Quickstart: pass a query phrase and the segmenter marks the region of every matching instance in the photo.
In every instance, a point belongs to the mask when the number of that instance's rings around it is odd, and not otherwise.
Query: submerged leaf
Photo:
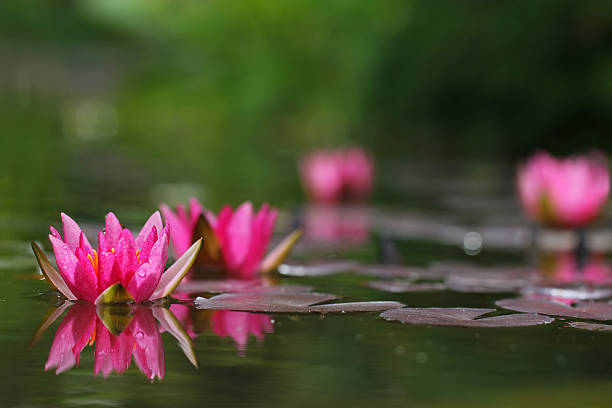
[[[280,242],[263,260],[261,264],[261,273],[267,273],[277,269],[287,256],[302,235],[302,230],[298,229],[291,233]]]
[[[218,295],[208,299],[201,297],[196,298],[194,302],[197,308],[202,309],[228,310],[262,312],[276,312],[301,313],[308,312],[308,306],[336,299],[337,297],[330,294],[306,292],[299,293],[278,293],[274,294],[266,293],[246,293],[226,294]]]
[[[132,319],[133,315],[130,306],[126,304],[118,305],[98,304],[96,308],[96,312],[99,318],[107,329],[115,336],[119,336],[124,329],[128,326]]]
[[[387,320],[416,325],[451,326],[484,328],[507,327],[514,327],[531,326],[551,323],[555,319],[537,314],[524,314],[524,313],[490,317],[474,320],[478,317],[494,311],[494,309],[478,308],[404,308],[400,309],[394,309],[383,312],[380,316]]]
[[[36,243],[32,240],[31,246],[43,274],[51,288],[60,292],[69,300],[76,300],[77,298],[68,287],[60,273],[55,269],[44,253]]]
[[[187,358],[197,369],[199,367],[192,340],[186,332],[181,324],[175,316],[169,309],[162,307],[152,307],[153,315],[158,321],[163,329],[172,335],[177,340],[180,347]]]
[[[496,305],[505,309],[523,312],[531,312],[549,315],[569,317],[598,320],[612,320],[612,304],[605,302],[583,302],[579,303],[574,307],[558,302],[546,299],[532,298],[512,298],[496,301]]]
[[[172,265],[163,273],[157,286],[150,299],[159,299],[170,295],[176,288],[192,266],[199,252],[202,242],[202,238],[200,238]]]
[[[318,312],[322,313],[337,312],[341,313],[354,312],[365,312],[384,311],[404,307],[405,305],[401,303],[392,301],[370,301],[366,302],[357,302],[339,303],[319,305],[312,306],[307,309],[311,312]]]
[[[135,300],[128,291],[119,283],[115,283],[103,291],[96,299],[94,303],[97,304],[114,304],[132,302]]]

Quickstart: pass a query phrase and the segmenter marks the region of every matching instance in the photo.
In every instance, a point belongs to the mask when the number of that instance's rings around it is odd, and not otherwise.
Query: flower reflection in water
[[[609,285],[612,284],[612,268],[605,260],[604,254],[598,253],[594,253],[589,256],[584,265],[580,265],[574,252],[570,251],[562,252],[544,254],[541,259],[540,266],[547,279],[553,283],[561,285],[570,284]]]
[[[165,360],[161,332],[166,331],[174,336],[188,359],[197,367],[197,362],[191,340],[170,310],[162,307],[149,307],[141,305],[125,305],[117,306],[103,305],[95,306],[89,303],[80,302],[69,305],[68,312],[57,329],[44,370],[55,369],[56,374],[67,371],[78,365],[80,354],[87,345],[94,345],[94,373],[108,377],[112,372],[123,373],[128,369],[133,358],[140,371],[150,380],[163,379],[165,372]],[[43,330],[51,324],[47,319],[41,326]],[[50,318],[56,318],[58,314],[52,313]],[[40,336],[38,332],[35,338]]]
[[[310,205],[305,208],[304,215],[304,228],[306,238],[313,241],[327,243],[334,243],[346,245],[363,244],[369,239],[370,219],[369,209],[365,207],[351,206],[315,205]]]
[[[219,337],[231,337],[235,343],[236,347],[241,353],[247,351],[250,334],[255,336],[258,341],[263,342],[265,334],[269,334],[274,332],[274,321],[273,316],[267,314],[243,312],[224,310],[211,311],[209,310],[197,310],[182,304],[175,304],[170,307],[180,321],[191,338],[197,337],[209,328],[211,328],[213,333]]]

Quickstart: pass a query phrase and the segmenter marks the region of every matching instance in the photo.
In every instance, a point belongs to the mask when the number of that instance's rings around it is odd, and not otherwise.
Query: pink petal
[[[106,215],[105,222],[105,236],[107,244],[112,248],[116,246],[120,238],[123,229],[119,221],[114,213],[110,212]]]
[[[114,260],[115,256],[114,252],[101,250],[98,254],[99,258],[99,291],[101,292],[110,286],[115,283],[120,282],[120,276],[118,273],[118,269],[116,274],[112,274],[115,270],[114,265]]]
[[[128,229],[124,229],[115,247],[114,266],[113,275],[118,276],[122,285],[126,288],[138,266],[134,239],[132,234]]]
[[[168,237],[166,233],[163,233],[159,240],[155,244],[151,250],[149,262],[141,265],[133,276],[128,285],[125,287],[135,300],[137,302],[141,302],[148,299],[152,295],[160,280],[167,259]]]
[[[92,287],[95,290],[97,280],[94,271],[93,282],[91,275],[81,265],[75,254],[70,249],[67,244],[50,234],[49,238],[52,244],[57,264],[61,275],[71,292],[78,298],[92,301],[96,299],[91,297]]]
[[[258,270],[261,259],[262,259],[270,237],[268,233],[268,218],[269,206],[266,202],[255,216],[252,225],[252,237],[247,256],[240,270],[242,277],[251,277],[256,270]]]
[[[170,234],[170,238],[173,248],[175,258],[180,257],[189,247],[191,243],[193,231],[190,230],[188,225],[183,222],[168,206],[161,204],[161,211],[166,221],[170,226],[171,229]]]
[[[234,212],[231,206],[227,205],[222,208],[217,217],[216,222],[211,224],[215,229],[215,233],[219,242],[222,247],[224,246],[225,233],[228,226],[233,216]]]
[[[245,202],[237,209],[229,222],[225,231],[222,245],[224,258],[226,265],[229,270],[239,270],[245,260],[248,253],[252,237],[253,205],[249,202]]]
[[[112,358],[113,354],[112,342],[111,337],[114,337],[103,324],[101,320],[97,319],[94,358],[94,374],[97,375],[101,372],[104,378],[108,377],[113,372],[113,362]]]
[[[75,254],[78,260],[79,261],[75,270],[75,283],[77,286],[75,294],[81,299],[83,299],[94,302],[98,295],[98,285],[97,283],[98,279],[95,271],[86,254],[81,248],[77,248]]]
[[[59,232],[52,226],[50,226],[51,235],[61,240],[63,240]]]
[[[150,231],[148,236],[141,246],[140,254],[139,259],[139,265],[149,262],[150,254],[154,244],[158,241],[157,227],[154,226]]]
[[[64,241],[73,252],[78,246],[79,248],[81,234],[82,232],[80,228],[76,222],[62,211],[61,216],[63,227],[63,231]]]
[[[93,249],[89,242],[88,241],[85,235],[81,232],[80,237],[79,243],[79,247],[87,254],[93,255]]]
[[[193,230],[200,216],[204,213],[204,209],[200,202],[195,198],[193,197],[189,199],[190,211],[190,220],[191,230]]]
[[[149,235],[154,226],[159,232],[163,229],[163,225],[161,217],[159,211],[155,211],[149,218],[146,222],[136,238],[135,243],[136,249],[141,249],[145,241]]]

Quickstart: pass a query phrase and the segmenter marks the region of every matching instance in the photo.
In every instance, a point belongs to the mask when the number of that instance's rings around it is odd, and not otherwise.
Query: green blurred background
[[[226,201],[272,199],[281,204],[302,200],[295,161],[308,149],[359,144],[373,152],[383,176],[389,163],[505,163],[509,173],[515,161],[540,147],[561,154],[597,148],[611,150],[612,94],[612,2],[556,0],[524,1],[324,0],[251,1],[87,0],[83,1],[3,1],[0,7],[0,130],[3,142],[0,152],[0,185],[2,208],[10,212],[62,207],[80,212],[94,204],[105,206],[103,193],[118,194],[141,206],[140,194],[161,183],[181,183],[182,195],[197,194],[214,206]],[[96,203],[86,202],[91,190],[96,190]],[[148,193],[147,203],[157,200]]]

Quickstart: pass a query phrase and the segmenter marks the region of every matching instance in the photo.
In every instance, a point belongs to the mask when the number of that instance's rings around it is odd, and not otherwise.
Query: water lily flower
[[[105,229],[98,232],[98,250],[93,248],[77,223],[67,215],[62,212],[63,236],[53,227],[49,236],[55,256],[59,272],[53,266],[36,244],[32,241],[32,247],[42,271],[49,284],[70,300],[80,299],[95,303],[104,303],[124,301],[142,302],[166,297],[174,290],[188,271],[197,256],[202,240],[197,240],[177,261],[164,272],[167,257],[169,226],[163,228],[160,213],[156,211],[148,220],[135,238],[130,230],[122,227],[115,215],[111,212],[106,215]]]
[[[537,221],[550,227],[577,228],[582,227],[593,221],[600,212],[607,200],[609,191],[609,172],[606,160],[601,154],[595,154],[588,156],[579,156],[562,159],[558,159],[546,153],[542,152],[533,156],[525,164],[518,166],[517,177],[517,185],[521,202],[526,212]]]
[[[161,210],[170,227],[170,239],[176,256],[180,256],[193,241],[204,237],[204,245],[196,264],[210,269],[225,270],[231,275],[242,278],[250,278],[259,272],[265,273],[275,269],[282,262],[301,235],[301,231],[297,230],[291,233],[264,257],[268,245],[272,235],[278,211],[265,203],[256,213],[251,202],[245,202],[235,210],[227,204],[217,215],[203,207],[196,199],[192,197],[188,212],[183,205],[178,205],[175,213],[167,205],[161,204]]]
[[[373,161],[361,148],[350,148],[344,150],[326,151],[321,150],[313,152],[304,157],[300,164],[300,169],[303,186],[311,198],[316,201],[328,203],[346,200],[362,200],[368,196],[372,189],[374,173],[374,166]]]
[[[133,357],[139,369],[151,380],[163,378],[165,373],[164,351],[160,332],[167,331],[176,337],[189,360],[197,367],[197,362],[191,341],[176,319],[168,309],[155,307],[151,308],[142,305],[120,306],[120,311],[108,310],[109,306],[100,305],[96,307],[90,303],[73,303],[56,331],[44,370],[55,369],[56,375],[67,371],[78,365],[80,355],[87,345],[94,345],[94,373],[108,377],[112,372],[123,373],[129,368]],[[51,325],[52,321],[42,323],[47,327]]]

